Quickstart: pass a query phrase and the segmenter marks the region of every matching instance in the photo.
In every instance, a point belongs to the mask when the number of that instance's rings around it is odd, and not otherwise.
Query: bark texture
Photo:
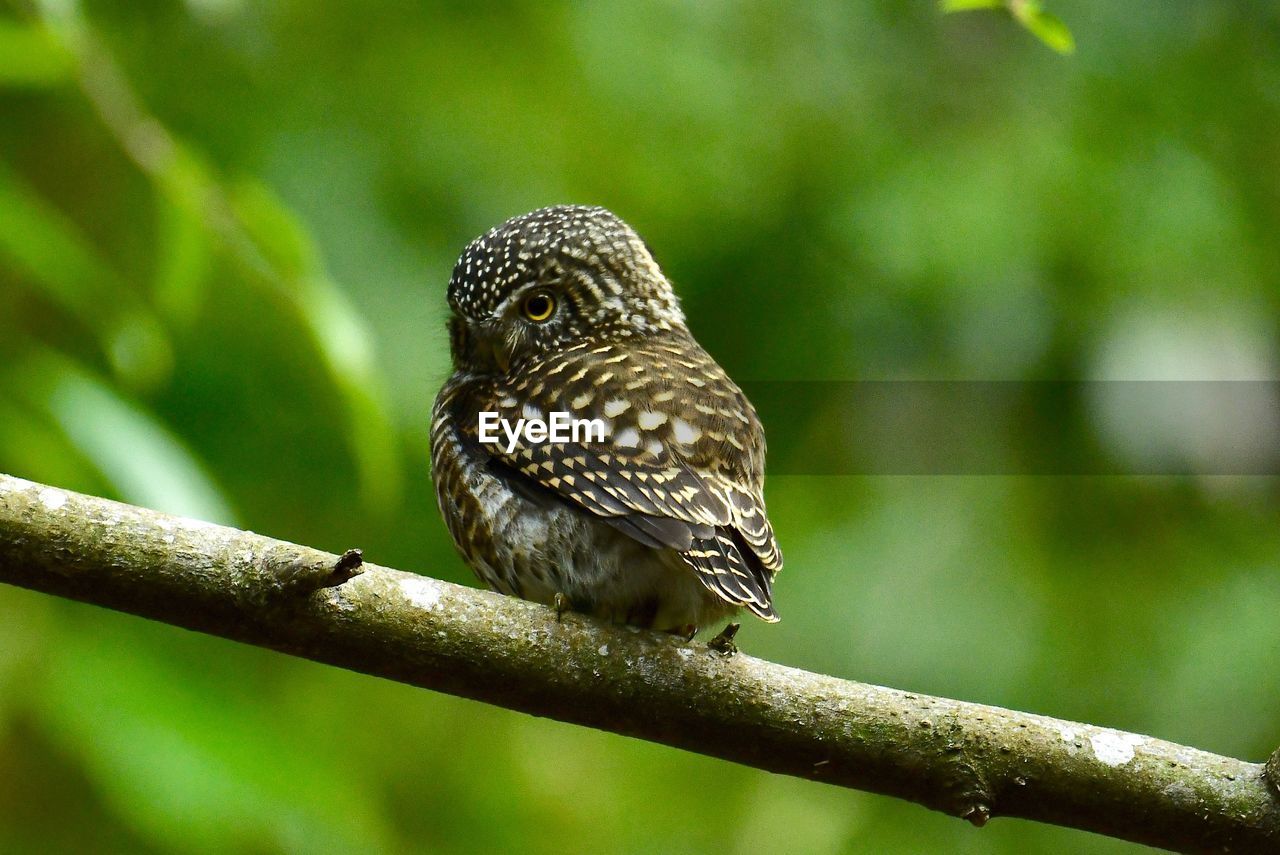
[[[740,655],[725,657],[697,643],[606,625],[570,614],[559,623],[551,610],[510,598],[369,564],[255,534],[177,517],[0,475],[0,581],[107,607],[334,665],[539,715],[625,734],[776,772],[903,798],[981,824],[995,816],[1017,816],[1182,851],[1280,852],[1280,801],[1262,765],[1107,728],[836,679]]]

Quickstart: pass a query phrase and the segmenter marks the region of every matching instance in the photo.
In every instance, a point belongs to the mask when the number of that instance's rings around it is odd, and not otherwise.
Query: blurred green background
[[[606,204],[637,227],[681,290],[694,333],[738,380],[1276,379],[1280,323],[1280,12],[1275,4],[1052,2],[1080,47],[1064,59],[999,14],[941,15],[933,3],[763,2],[512,3],[50,2],[0,6],[0,471],[338,550],[359,544],[371,561],[471,583],[448,543],[428,484],[427,431],[431,402],[447,371],[444,289],[455,255],[470,238],[513,214],[560,201]],[[748,852],[779,846],[806,852],[1129,852],[1139,847],[1006,818],[980,830],[912,805],[761,773],[685,753],[465,702],[10,588],[0,588],[0,851]],[[1257,761],[1280,744],[1280,494],[1275,477],[804,476],[773,473],[767,499],[788,563],[776,586],[782,624],[748,624],[739,638],[748,652],[830,674],[1134,730]],[[1144,438],[1085,399],[1076,407],[991,429],[1051,454],[1055,431],[1117,457],[1143,453]]]

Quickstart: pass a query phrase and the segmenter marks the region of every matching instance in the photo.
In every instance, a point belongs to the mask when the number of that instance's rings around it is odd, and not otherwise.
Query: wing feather
[[[584,418],[602,416],[612,427],[602,442],[528,442],[522,435],[511,448],[504,442],[482,445],[495,461],[543,490],[596,516],[649,548],[675,550],[710,591],[728,602],[745,607],[766,620],[775,620],[770,582],[783,563],[762,497],[764,438],[755,412],[737,387],[691,338],[671,343],[656,342],[622,347],[579,345],[520,372],[529,379],[556,375],[558,382],[527,380],[494,386],[476,408],[495,412],[510,423],[563,410]],[[629,376],[630,398],[617,398],[617,378]]]

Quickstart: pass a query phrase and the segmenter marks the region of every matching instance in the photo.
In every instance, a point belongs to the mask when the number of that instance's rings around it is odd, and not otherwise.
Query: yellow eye
[[[525,298],[523,305],[524,314],[532,322],[543,322],[550,318],[556,309],[556,300],[550,293],[543,291],[537,291]]]

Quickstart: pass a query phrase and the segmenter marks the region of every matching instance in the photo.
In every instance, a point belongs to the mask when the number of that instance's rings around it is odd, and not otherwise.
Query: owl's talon
[[[557,622],[561,622],[564,613],[571,610],[571,603],[568,597],[562,593],[558,592],[554,594],[553,603],[553,607],[556,613],[556,618]]]
[[[731,622],[715,637],[708,641],[707,646],[712,650],[726,656],[731,656],[737,653],[738,649],[734,641],[735,636],[740,628],[740,624]]]
[[[698,631],[698,626],[690,624],[683,627],[677,634],[683,637],[686,642],[692,642]]]

